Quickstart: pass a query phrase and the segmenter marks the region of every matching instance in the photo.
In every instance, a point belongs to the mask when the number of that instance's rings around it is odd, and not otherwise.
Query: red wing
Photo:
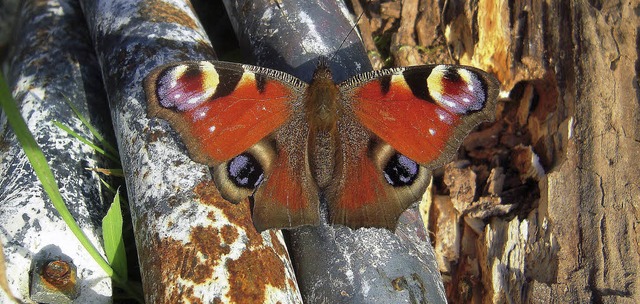
[[[478,69],[438,66],[422,66],[372,72],[358,76],[340,85],[342,100],[347,113],[339,125],[341,144],[339,148],[341,158],[332,184],[327,193],[332,223],[342,224],[352,227],[372,226],[393,229],[401,213],[414,202],[418,201],[427,186],[429,173],[426,168],[433,168],[446,162],[456,150],[464,136],[480,122],[492,118],[497,94],[497,81]]]
[[[229,159],[245,151],[279,127],[288,119],[292,110],[291,105],[299,96],[300,82],[291,77],[285,78],[287,82],[270,77],[275,71],[246,66],[238,64],[219,62],[184,62],[160,67],[153,71],[145,81],[149,115],[160,117],[169,121],[173,128],[179,132],[193,159],[204,164],[213,165]]]
[[[463,138],[478,124],[493,117],[498,90],[498,84],[496,80],[484,72],[470,67],[458,67],[438,65],[403,68],[370,73],[340,85],[352,101],[351,107],[355,115],[361,123],[403,155],[427,167],[435,167],[449,160],[451,156],[458,148]]]

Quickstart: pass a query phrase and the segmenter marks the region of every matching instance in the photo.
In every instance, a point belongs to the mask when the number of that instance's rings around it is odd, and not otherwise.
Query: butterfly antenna
[[[364,14],[364,9],[358,16],[356,19],[354,24],[347,35],[344,38],[338,48],[333,54],[330,58],[329,61],[333,61],[334,58],[340,50],[352,32],[354,32],[357,27],[358,24],[360,19],[361,19]]]

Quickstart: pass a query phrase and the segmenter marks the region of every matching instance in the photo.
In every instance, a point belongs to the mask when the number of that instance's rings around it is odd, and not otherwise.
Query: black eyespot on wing
[[[412,185],[418,176],[420,172],[420,166],[414,161],[399,153],[395,153],[388,161],[383,171],[385,179],[391,186],[398,187],[407,186]]]
[[[184,71],[180,77],[181,78],[180,80],[185,82],[196,81],[201,84],[203,74],[201,71],[200,67],[196,65],[189,65],[185,71]]]
[[[458,72],[457,68],[453,67],[447,67],[445,71],[444,72],[443,78],[453,83],[458,83],[463,82],[461,77],[459,73]]]
[[[227,169],[228,177],[237,187],[251,189],[255,189],[263,181],[264,173],[263,168],[255,157],[248,153],[244,153],[235,157],[228,162]]]

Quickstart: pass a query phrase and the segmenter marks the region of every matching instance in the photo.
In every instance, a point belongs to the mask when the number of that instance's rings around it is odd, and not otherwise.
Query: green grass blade
[[[115,155],[119,155],[117,149],[110,144],[88,121],[77,109],[69,99],[65,97],[67,103],[74,113],[80,120],[89,130],[93,135],[111,154]],[[120,163],[119,159],[117,162]]]
[[[80,228],[72,216],[64,203],[53,174],[42,151],[33,137],[21,115],[9,92],[4,78],[0,74],[0,103],[7,116],[8,121],[22,147],[45,191],[65,222],[87,250],[109,276],[113,275],[113,271],[93,245],[89,241]]]
[[[57,121],[53,121],[54,126],[55,125],[70,135],[89,146],[97,152],[105,156],[116,163],[121,163],[118,157],[111,153],[106,151],[98,146],[94,143],[77,133],[67,126]]]
[[[102,225],[105,253],[110,264],[114,271],[124,277],[128,277],[127,268],[127,259],[124,245],[124,241],[122,232],[123,228],[123,220],[121,208],[119,191],[116,191],[114,199],[106,215],[103,219]]]
[[[110,193],[115,194],[117,190],[118,189],[116,189],[104,180],[105,179],[100,178],[100,180],[102,184]]]

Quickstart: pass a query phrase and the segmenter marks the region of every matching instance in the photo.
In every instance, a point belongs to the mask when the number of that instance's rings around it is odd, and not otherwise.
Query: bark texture
[[[460,151],[460,159],[436,173],[431,197],[423,204],[449,300],[455,303],[638,303],[640,299],[637,271],[640,263],[638,252],[638,205],[640,201],[640,169],[635,158],[640,148],[640,90],[638,81],[640,33],[640,4],[636,1],[420,1],[419,11],[429,11],[440,18],[435,37],[426,39],[424,29],[417,25],[413,37],[418,38],[418,48],[425,57],[439,57],[446,53],[450,59],[461,64],[477,66],[495,74],[502,84],[505,93],[494,123],[485,125],[468,137]],[[402,6],[384,3],[383,21],[405,17]],[[425,24],[424,15],[420,13],[416,24]],[[382,26],[371,32],[385,35]],[[408,28],[405,22],[399,22],[401,31]],[[395,63],[403,63],[398,56]]]

